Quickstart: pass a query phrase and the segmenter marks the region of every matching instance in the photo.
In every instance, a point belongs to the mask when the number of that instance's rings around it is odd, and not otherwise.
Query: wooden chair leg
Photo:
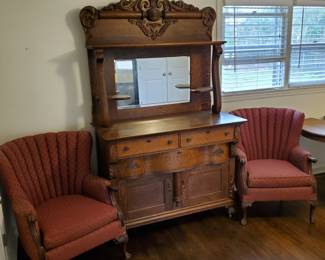
[[[229,219],[232,219],[233,214],[237,211],[236,210],[234,206],[231,206],[227,208],[228,212]]]
[[[316,204],[318,203],[314,202],[310,202],[309,217],[309,222],[310,224],[314,224],[315,222],[314,216],[315,214]]]
[[[128,235],[126,234],[125,234],[120,237],[116,239],[116,241],[117,243],[122,245],[124,256],[125,259],[129,259],[133,256],[127,251]]]
[[[247,226],[247,210],[248,206],[246,205],[244,206],[242,206],[242,214],[241,225],[245,226],[246,224]]]
[[[241,206],[242,208],[242,214],[241,225],[243,225],[243,226],[247,225],[247,208],[252,206],[253,202],[242,202]]]

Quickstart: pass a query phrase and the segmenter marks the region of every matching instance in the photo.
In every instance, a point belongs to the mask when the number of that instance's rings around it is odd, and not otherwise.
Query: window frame
[[[287,42],[286,49],[287,53],[284,58],[284,82],[283,87],[248,90],[244,90],[228,92],[222,92],[222,96],[231,101],[243,100],[255,98],[262,98],[272,96],[277,96],[301,94],[325,92],[325,82],[320,84],[307,83],[298,85],[294,84],[289,84],[290,76],[291,55],[292,49],[293,8],[296,6],[318,6],[325,7],[325,0],[253,0],[217,0],[217,24],[216,33],[217,39],[224,39],[224,31],[225,23],[224,25],[223,7],[232,5],[245,6],[284,6],[288,7],[287,32]],[[222,71],[223,61],[223,56],[221,56],[220,67],[220,71]],[[220,83],[222,89],[222,75],[220,75]]]

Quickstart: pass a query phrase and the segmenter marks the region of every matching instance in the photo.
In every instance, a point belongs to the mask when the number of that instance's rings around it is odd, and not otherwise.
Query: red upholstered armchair
[[[31,259],[62,260],[74,257],[109,240],[115,240],[123,244],[126,251],[127,234],[119,211],[113,196],[109,191],[111,182],[91,174],[90,164],[91,148],[91,136],[88,132],[82,131],[80,132],[65,132],[44,134],[22,138],[12,141],[0,146],[0,171],[1,183],[4,187],[9,198],[15,217],[21,241],[26,252]]]
[[[246,123],[240,126],[240,141],[237,147],[236,181],[243,211],[243,217],[241,222],[244,226],[247,222],[247,207],[252,205],[256,201],[279,201],[302,200],[306,201],[310,203],[310,222],[313,223],[313,215],[317,200],[316,181],[312,173],[311,163],[317,160],[311,157],[310,153],[302,149],[299,145],[299,138],[302,128],[304,120],[304,114],[294,110],[288,109],[264,108],[252,108],[250,109],[241,109],[233,111],[232,114],[248,119]]]

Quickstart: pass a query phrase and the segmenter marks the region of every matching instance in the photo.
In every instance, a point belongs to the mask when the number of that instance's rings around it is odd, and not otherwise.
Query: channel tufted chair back
[[[3,171],[8,182],[8,187],[10,190],[15,189],[20,190],[35,207],[50,199],[64,195],[81,194],[82,188],[82,181],[85,175],[90,174],[91,135],[85,131],[79,132],[67,132],[42,134],[38,135],[21,138],[7,143],[0,148],[0,156],[1,164],[8,169]]]
[[[286,108],[262,108],[252,108],[240,109],[230,112],[233,114],[247,119],[247,122],[240,126],[240,140],[236,148],[236,184],[243,211],[243,217],[241,222],[244,226],[247,222],[247,208],[257,201],[283,201],[302,200],[307,201],[310,205],[310,223],[314,222],[313,214],[317,201],[317,184],[312,172],[312,163],[316,161],[309,152],[300,147],[299,142],[300,136],[304,121],[304,114],[294,110]]]
[[[288,160],[291,149],[299,144],[299,138],[304,120],[304,114],[295,110],[284,108],[252,108],[248,109],[241,109],[233,111],[233,114],[247,119],[247,122],[240,127],[240,133],[241,139],[239,147],[242,147],[246,154],[248,160],[267,159]]]
[[[127,236],[121,213],[113,195],[110,181],[91,174],[90,164],[91,152],[91,134],[85,131],[78,132],[67,132],[40,134],[17,139],[0,146],[0,180],[10,201],[13,212],[15,216],[20,239],[22,245],[31,260],[68,260],[110,240],[114,240],[124,244],[124,253],[128,256],[126,250]]]

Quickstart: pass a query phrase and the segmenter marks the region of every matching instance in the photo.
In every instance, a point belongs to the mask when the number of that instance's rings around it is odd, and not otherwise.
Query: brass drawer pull
[[[224,135],[227,137],[229,134],[228,130],[227,132],[224,132]]]
[[[150,143],[151,143],[151,140],[149,139],[145,142]]]
[[[129,163],[128,168],[128,169],[132,170],[136,170],[134,169],[139,168],[139,165],[134,161],[133,161]]]
[[[224,150],[222,148],[218,147],[215,151],[214,149],[214,154],[218,156],[223,155],[224,154]]]
[[[123,149],[123,152],[125,152],[129,151],[129,147],[125,146]]]
[[[167,143],[169,145],[173,144],[173,141],[172,140],[168,140]]]
[[[206,134],[210,134],[211,133],[209,129],[208,131],[207,129]]]
[[[192,141],[192,139],[190,138],[186,138],[186,142],[188,143]]]

